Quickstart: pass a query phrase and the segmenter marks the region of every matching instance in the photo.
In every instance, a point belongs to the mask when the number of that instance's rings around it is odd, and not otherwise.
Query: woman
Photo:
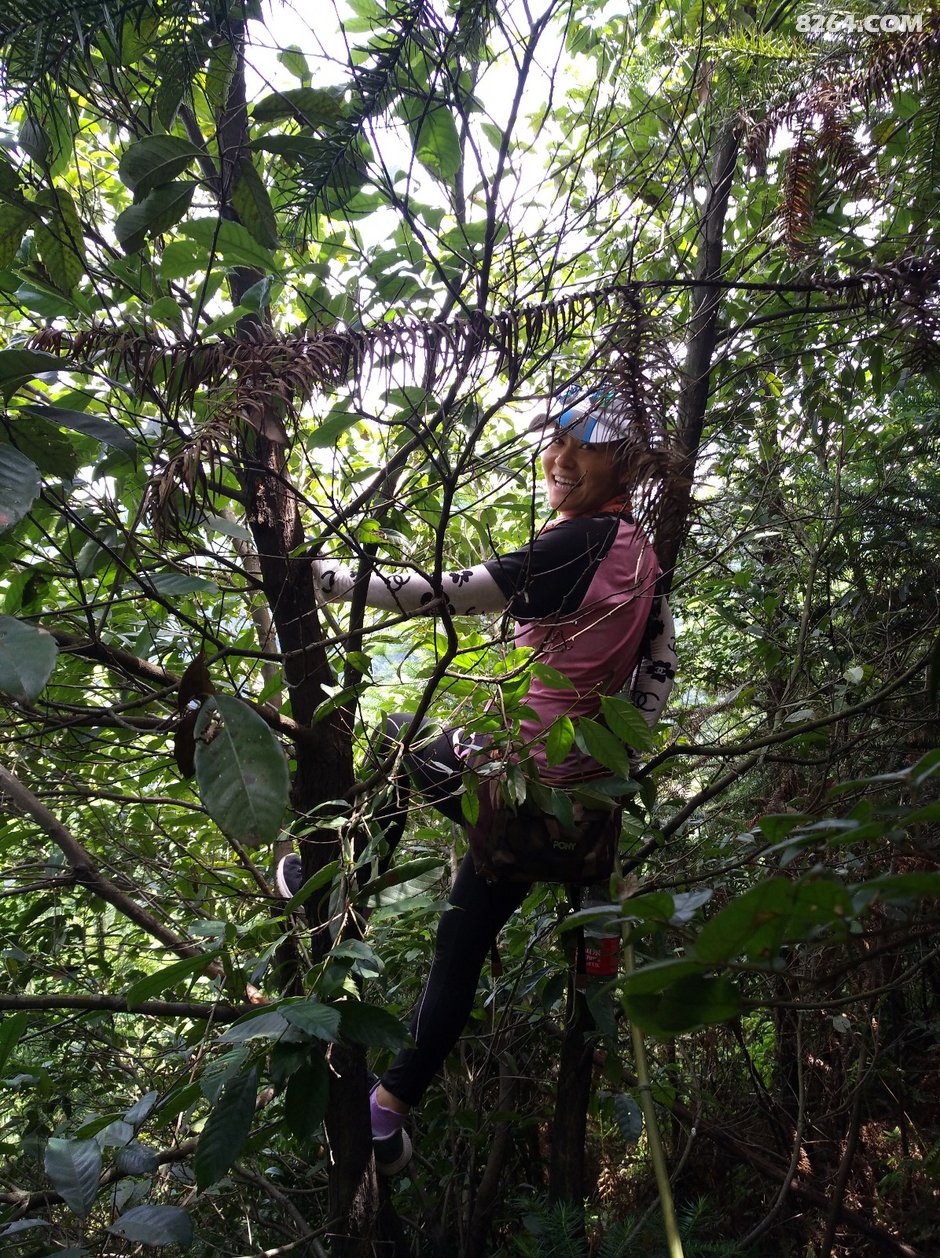
[[[520,722],[521,747],[543,783],[559,787],[609,775],[608,770],[573,746],[560,764],[549,765],[544,744],[545,733],[558,716],[597,718],[601,698],[627,689],[651,726],[658,720],[675,676],[674,628],[666,602],[655,593],[660,572],[649,541],[630,515],[629,490],[637,488],[651,464],[651,453],[614,394],[579,396],[570,390],[533,426],[543,430],[542,464],[548,503],[557,516],[528,546],[469,569],[444,574],[439,587],[416,573],[370,574],[368,604],[409,614],[446,604],[456,614],[510,612],[516,622],[515,642],[568,678],[571,689],[553,687],[534,674],[525,702],[533,712]],[[528,893],[529,885],[486,880],[467,855],[458,872],[438,932],[432,969],[412,1021],[414,1047],[403,1051],[373,1088],[370,1101],[376,1167],[384,1175],[396,1174],[411,1158],[411,1145],[403,1126],[404,1117],[420,1099],[460,1034],[470,1014],[482,966],[500,930]],[[404,754],[403,764],[425,799],[454,822],[464,823],[460,801],[466,758],[477,747],[457,730]],[[357,578],[349,568],[326,560],[319,561],[320,588],[326,600],[350,598]],[[408,784],[401,780],[386,837],[390,855],[404,830]],[[276,873],[281,894],[293,895],[301,886],[300,859],[295,855],[283,858]],[[390,717],[387,730],[388,748],[411,717]]]

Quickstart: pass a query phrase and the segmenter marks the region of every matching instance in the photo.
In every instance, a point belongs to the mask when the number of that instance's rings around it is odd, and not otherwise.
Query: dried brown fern
[[[747,161],[761,172],[765,169],[771,141],[785,127],[797,133],[797,140],[785,161],[780,215],[784,239],[793,254],[805,253],[813,215],[812,195],[824,163],[860,196],[870,192],[874,186],[877,145],[865,151],[855,138],[857,120],[853,122],[850,112],[852,106],[860,107],[865,115],[903,87],[923,87],[932,80],[935,95],[937,66],[940,61],[940,13],[925,15],[922,31],[898,35],[880,35],[853,49],[853,59],[861,53],[866,61],[860,69],[828,70],[823,80],[802,85],[771,107],[761,119],[744,119],[746,134],[743,150]]]

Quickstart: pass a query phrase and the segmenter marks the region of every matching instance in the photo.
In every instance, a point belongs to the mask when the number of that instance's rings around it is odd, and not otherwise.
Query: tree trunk
[[[239,475],[249,524],[258,557],[262,585],[284,660],[284,678],[294,720],[303,728],[294,745],[295,767],[290,800],[295,817],[307,818],[320,803],[345,797],[353,783],[352,737],[341,710],[314,724],[314,714],[333,678],[324,644],[311,565],[298,551],[305,540],[298,498],[290,481],[282,419],[277,403],[271,400],[262,412],[245,416],[242,426]],[[330,1093],[325,1125],[331,1154],[329,1189],[332,1250],[336,1258],[364,1258],[372,1252],[371,1236],[378,1207],[378,1192],[371,1160],[371,1133],[368,1114],[365,1054],[361,1047],[333,1044],[330,1053]],[[231,200],[243,160],[250,160],[249,131],[244,72],[244,23],[230,23],[227,32],[237,51],[236,68],[226,104],[219,120],[219,148],[222,158],[218,184],[221,217],[238,220]],[[339,856],[339,841],[335,829],[324,829],[305,835],[300,847],[305,879]],[[329,951],[329,897],[311,897],[306,907],[312,930],[312,950],[317,958]],[[241,266],[231,273],[231,294],[234,305],[262,274]],[[296,953],[281,956],[286,988],[293,993],[301,989]],[[268,326],[263,316],[251,315],[239,322],[238,334],[249,339]]]
[[[572,1012],[565,1029],[562,1045],[553,1124],[549,1177],[549,1196],[552,1201],[565,1200],[581,1208],[584,1196],[584,1149],[588,1103],[590,1098],[595,1034],[593,1020],[583,993],[575,988]],[[574,985],[574,975],[569,981]]]
[[[717,337],[722,290],[709,283],[720,278],[723,258],[723,235],[733,177],[736,169],[740,140],[738,129],[731,127],[720,137],[710,172],[708,191],[698,229],[699,245],[695,268],[696,285],[692,288],[692,308],[678,412],[679,422],[676,445],[678,476],[670,488],[656,536],[656,550],[664,575],[666,593],[671,587],[674,571],[688,527],[692,490],[712,379],[712,366]]]

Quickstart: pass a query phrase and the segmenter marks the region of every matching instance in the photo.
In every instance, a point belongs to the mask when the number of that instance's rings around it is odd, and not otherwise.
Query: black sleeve
[[[574,613],[580,607],[600,562],[608,552],[616,537],[621,517],[606,515],[595,517],[580,517],[562,521],[539,534],[528,546],[489,561],[484,565],[508,600],[509,611],[519,621],[542,619],[555,615]]]

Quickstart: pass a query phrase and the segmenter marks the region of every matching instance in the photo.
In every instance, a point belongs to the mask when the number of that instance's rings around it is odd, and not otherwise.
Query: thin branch
[[[31,817],[62,851],[74,873],[76,882],[103,899],[145,931],[182,957],[197,957],[203,955],[203,950],[194,943],[178,935],[153,916],[100,872],[91,855],[26,786],[5,768],[0,767],[0,801],[4,795],[7,808],[11,802],[17,810]],[[207,960],[207,973],[215,975],[222,973],[218,962]]]
[[[127,997],[108,995],[68,995],[62,994],[40,995],[14,995],[0,994],[0,1010],[45,1010],[112,1011],[116,1013],[175,1018],[187,1018],[217,1022],[233,1022],[253,1011],[255,1007],[249,1004],[239,1006],[226,1002],[160,1001],[156,1000],[128,1003]]]

